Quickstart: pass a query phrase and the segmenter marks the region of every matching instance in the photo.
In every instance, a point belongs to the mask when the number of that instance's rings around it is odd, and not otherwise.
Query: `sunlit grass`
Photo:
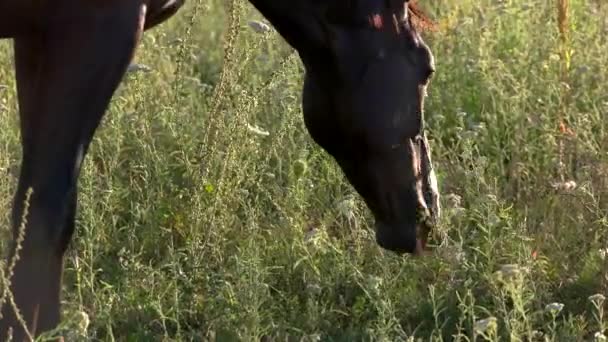
[[[302,70],[299,60],[275,33],[256,33],[247,22],[261,19],[244,1],[232,11],[222,0],[204,2],[192,21],[196,0],[167,24],[145,34],[135,62],[152,68],[126,76],[95,138],[81,175],[78,228],[67,259],[64,294],[65,326],[73,340],[259,340],[264,337],[271,340],[385,340],[480,341],[485,340],[544,341],[601,340],[607,329],[605,296],[608,292],[608,108],[606,52],[608,48],[608,8],[599,1],[570,0],[567,21],[559,25],[558,4],[564,1],[424,1],[425,8],[439,21],[440,31],[424,35],[436,56],[437,72],[431,84],[426,106],[427,124],[441,188],[444,214],[433,240],[438,246],[436,256],[421,260],[397,257],[376,247],[367,209],[345,180],[334,162],[312,142],[304,127],[300,105]],[[9,42],[0,44],[0,98],[0,170],[5,176],[0,183],[1,224],[8,237],[8,216],[20,154],[14,83]],[[562,25],[568,32],[566,51],[559,35]],[[227,36],[235,42],[226,46]]]

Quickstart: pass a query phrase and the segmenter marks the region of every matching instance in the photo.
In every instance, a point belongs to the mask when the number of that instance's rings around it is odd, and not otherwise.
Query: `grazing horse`
[[[60,320],[60,294],[64,254],[74,232],[77,201],[77,182],[81,166],[95,131],[132,58],[142,32],[163,22],[178,11],[185,0],[0,0],[0,38],[13,38],[23,158],[12,213],[13,240],[8,257],[11,261],[17,252],[19,256],[13,270],[9,289],[13,297],[4,292],[0,334],[2,340],[12,328],[13,340],[21,341],[55,328]],[[314,141],[334,158],[350,183],[362,197],[375,217],[376,241],[382,248],[400,253],[419,254],[423,250],[428,233],[439,213],[438,191],[431,164],[429,147],[423,131],[423,104],[426,86],[434,71],[433,56],[421,38],[416,27],[424,18],[410,0],[248,0],[298,53],[306,72],[303,87],[303,111],[305,124]],[[28,197],[27,221],[21,237],[19,228]]]

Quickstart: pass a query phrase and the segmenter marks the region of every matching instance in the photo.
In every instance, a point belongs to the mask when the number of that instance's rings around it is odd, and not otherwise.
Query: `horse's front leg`
[[[57,327],[60,319],[60,295],[64,253],[73,234],[76,203],[77,182],[81,164],[90,142],[115,90],[120,82],[132,57],[143,28],[146,8],[136,1],[89,1],[74,3],[69,1],[56,1],[57,6],[53,22],[62,23],[58,25],[51,24],[39,34],[15,39],[16,72],[19,98],[23,155],[17,192],[15,196],[12,216],[14,240],[19,234],[19,228],[24,211],[24,201],[30,188],[34,191],[29,199],[23,240],[10,286],[15,303],[31,337]],[[7,331],[12,328],[14,341],[27,340],[28,333],[24,330],[10,301],[6,301],[2,311],[3,316],[0,322],[0,340],[6,340]],[[10,251],[9,260],[15,255],[14,241]],[[71,6],[59,7],[69,2]]]

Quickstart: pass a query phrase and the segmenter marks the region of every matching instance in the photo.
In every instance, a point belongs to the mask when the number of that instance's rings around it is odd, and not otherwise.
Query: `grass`
[[[265,340],[324,341],[369,340],[412,341],[593,341],[608,333],[603,297],[608,291],[608,108],[606,52],[608,48],[608,8],[600,1],[570,0],[567,15],[558,15],[558,1],[430,1],[423,3],[440,25],[440,31],[424,35],[435,55],[438,69],[427,98],[427,125],[443,198],[444,215],[434,237],[437,255],[420,261],[383,252],[374,242],[369,213],[330,157],[313,143],[302,122],[299,96],[303,70],[297,57],[274,32],[259,35],[247,27],[247,21],[260,18],[244,0],[231,9],[220,0],[190,1],[174,19],[145,35],[135,59],[153,70],[128,74],[116,94],[93,143],[82,172],[77,230],[67,258],[64,288],[64,326],[72,340],[135,341]],[[0,181],[0,226],[4,228],[2,247],[6,251],[10,203],[20,158],[19,136],[10,42],[0,42],[0,83],[8,86],[0,91],[0,171],[9,175]]]

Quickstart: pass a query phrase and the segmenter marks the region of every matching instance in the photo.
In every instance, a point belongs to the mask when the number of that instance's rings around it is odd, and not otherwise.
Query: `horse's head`
[[[306,76],[303,97],[303,108],[306,125],[314,140],[336,160],[350,182],[363,198],[376,219],[376,239],[381,247],[398,252],[419,253],[426,240],[429,218],[439,216],[438,194],[430,161],[430,153],[423,131],[423,104],[427,85],[434,71],[434,63],[431,51],[418,34],[414,22],[417,11],[408,0],[303,0],[294,2],[278,1],[291,4],[285,7],[285,19],[267,16],[283,36],[299,53],[306,69]]]

